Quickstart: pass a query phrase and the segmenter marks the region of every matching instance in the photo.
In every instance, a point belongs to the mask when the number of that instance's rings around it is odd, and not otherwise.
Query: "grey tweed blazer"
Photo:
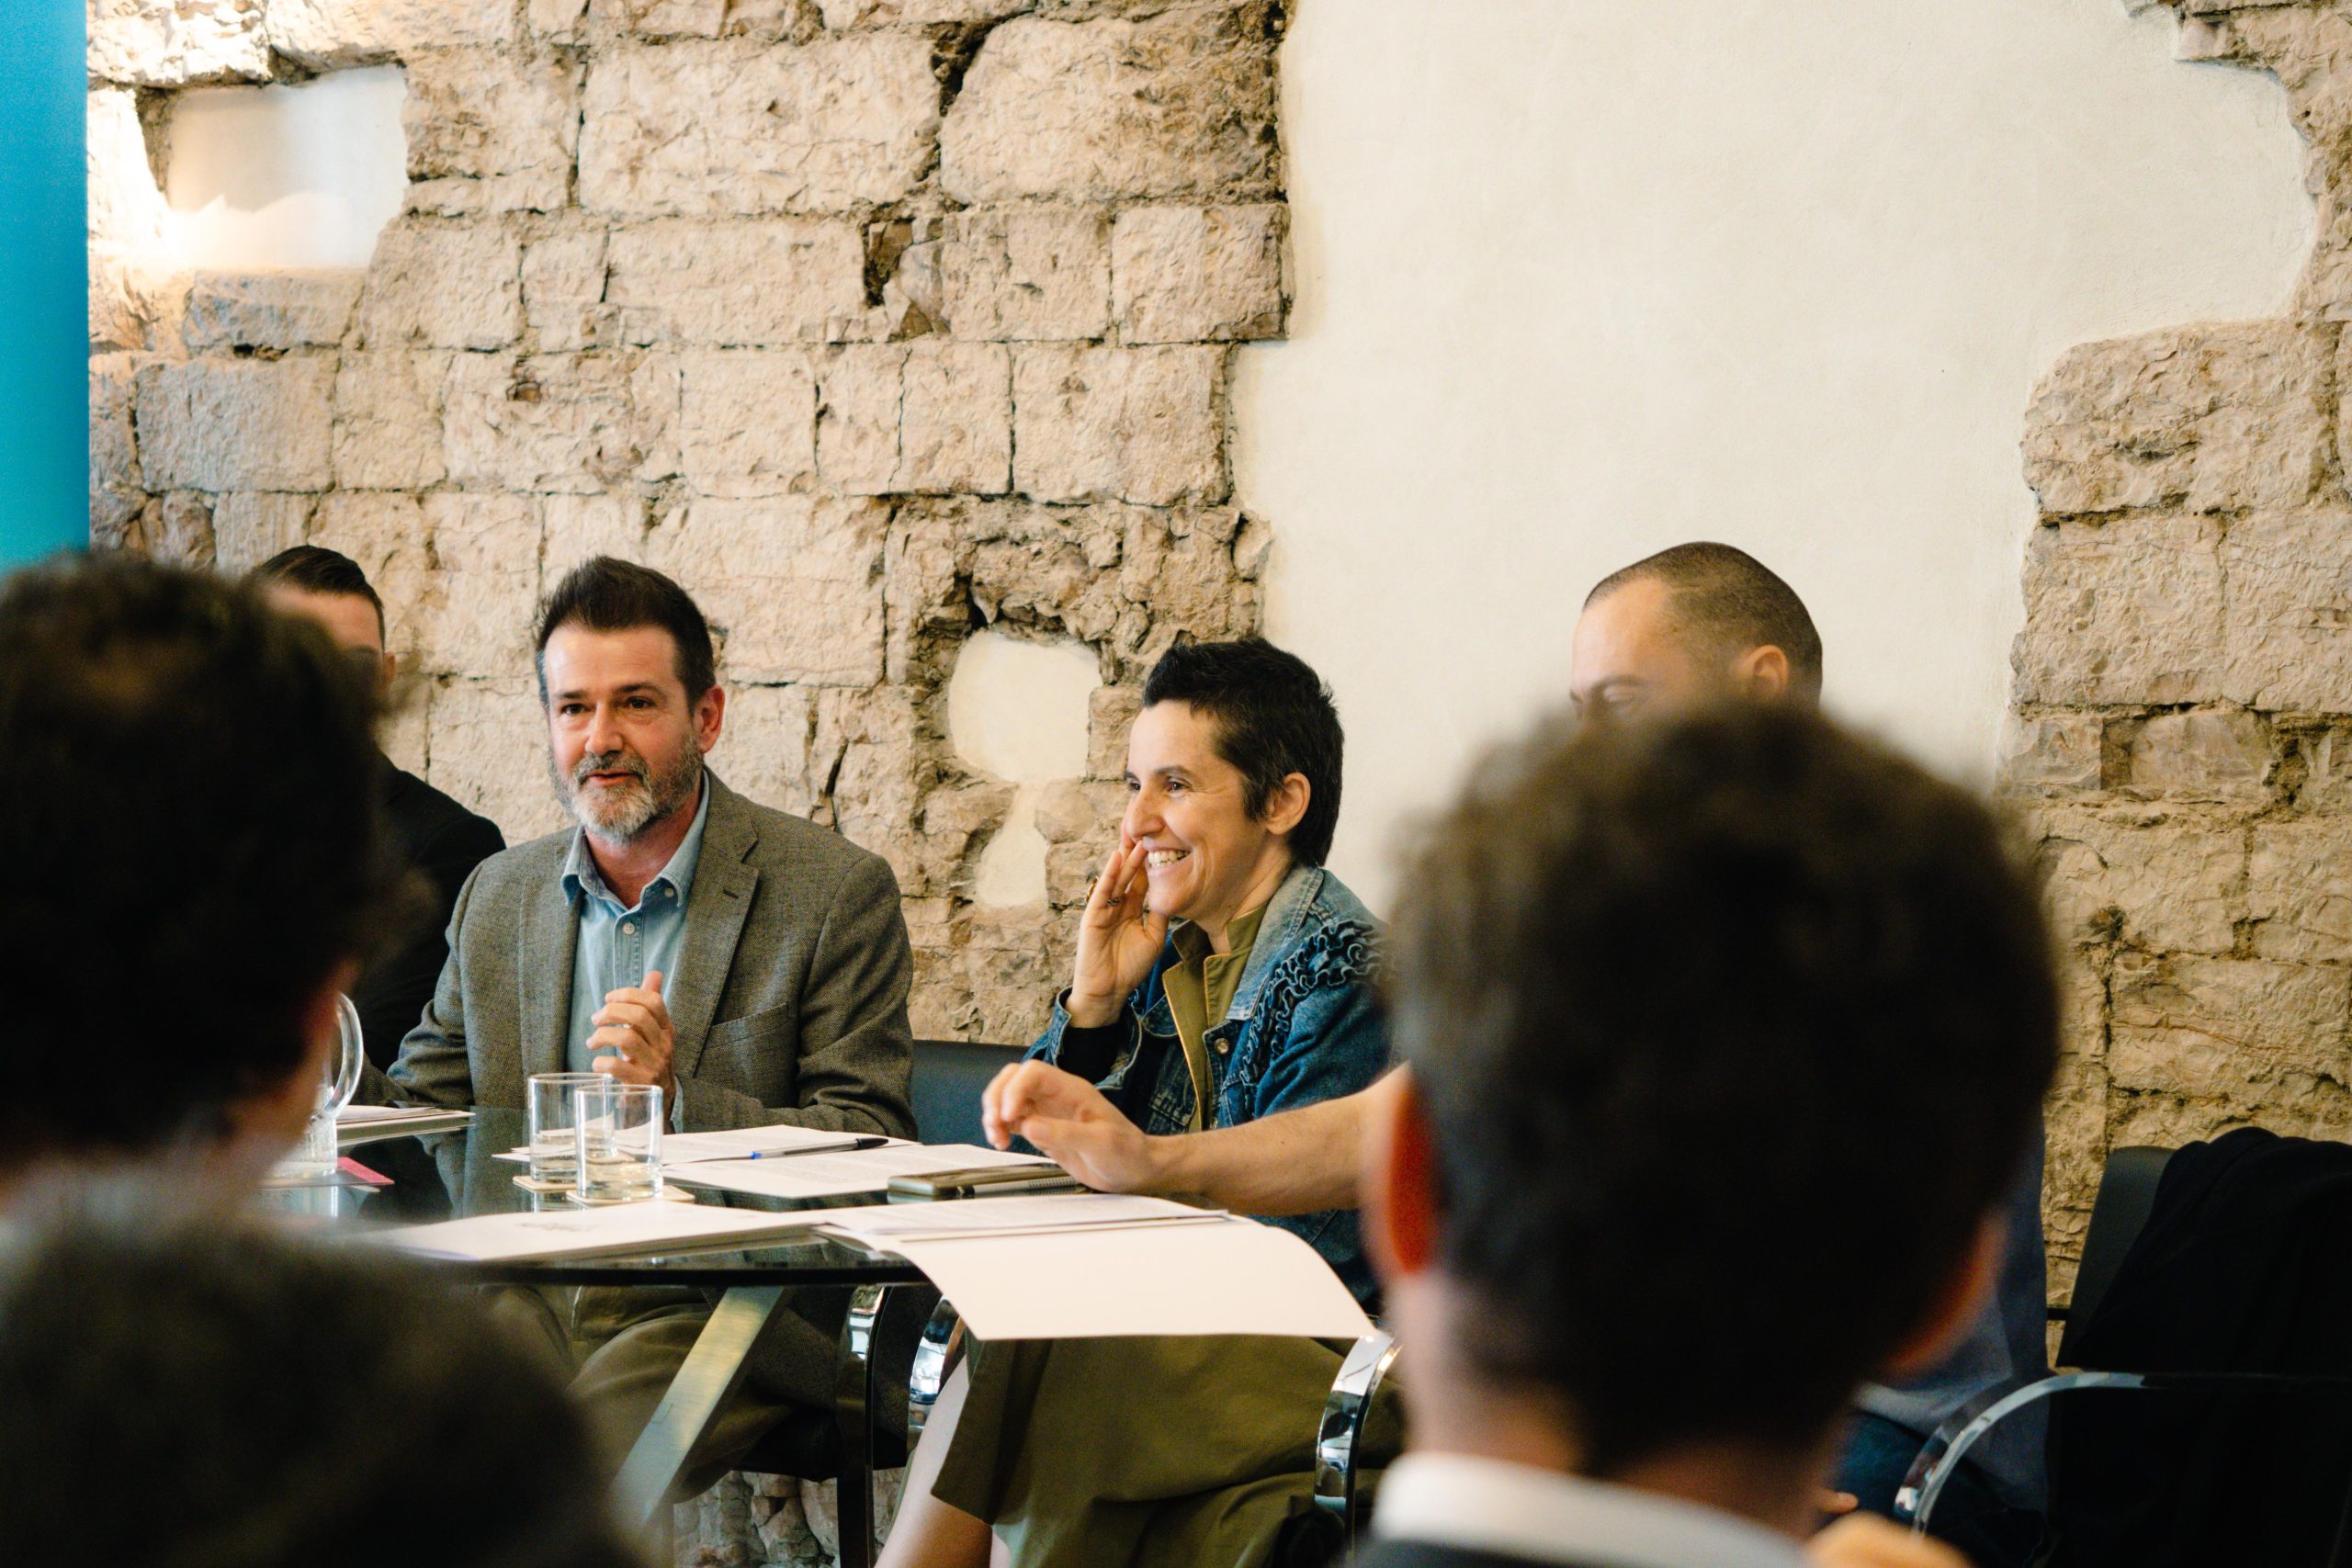
[[[752,803],[707,773],[712,794],[675,976],[667,984],[684,1128],[695,1131],[776,1122],[862,1133],[912,1135],[909,1085],[911,1047],[907,1003],[913,964],[896,882],[888,863],[825,828]],[[576,829],[511,848],[482,862],[458,894],[448,931],[449,953],[433,998],[386,1074],[369,1072],[363,1097],[452,1107],[522,1107],[528,1075],[562,1070],[578,921],[560,878]]]

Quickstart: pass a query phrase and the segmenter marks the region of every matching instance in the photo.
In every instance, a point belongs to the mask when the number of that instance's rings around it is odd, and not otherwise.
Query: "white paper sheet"
[[[853,1152],[795,1154],[776,1158],[714,1161],[691,1165],[668,1173],[679,1184],[786,1198],[810,1198],[883,1190],[891,1178],[989,1167],[1026,1165],[1050,1170],[1050,1162],[977,1145],[895,1144],[888,1147]]]
[[[353,1104],[345,1106],[337,1114],[336,1121],[341,1127],[403,1121],[447,1118],[469,1119],[472,1113],[469,1110],[411,1106],[387,1106]]]
[[[922,1269],[982,1338],[1011,1339],[1151,1335],[1263,1334],[1351,1339],[1370,1331],[1371,1324],[1340,1280],[1307,1244],[1285,1230],[1229,1216],[1211,1223],[922,1238],[894,1237],[888,1245]],[[995,1204],[974,1201],[939,1206],[970,1210]]]
[[[869,1142],[873,1136],[779,1124],[692,1134],[667,1134],[662,1142],[664,1167],[703,1161],[741,1159],[756,1153],[809,1152],[831,1149],[848,1150]],[[904,1140],[890,1139],[883,1146],[903,1145]]]
[[[367,1240],[424,1256],[469,1261],[509,1261],[707,1249],[730,1242],[762,1240],[772,1234],[809,1228],[840,1215],[861,1213],[859,1210],[814,1210],[777,1213],[656,1201],[604,1208],[493,1214],[365,1234]]]
[[[1222,1211],[1196,1208],[1157,1198],[1080,1193],[998,1197],[835,1211],[828,1221],[835,1228],[877,1245],[892,1245],[904,1237],[971,1236],[1115,1226],[1159,1226],[1213,1222],[1225,1217]]]

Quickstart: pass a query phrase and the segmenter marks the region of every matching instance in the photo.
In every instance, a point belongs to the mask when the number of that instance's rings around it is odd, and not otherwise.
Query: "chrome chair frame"
[[[1359,1338],[1343,1360],[1323,1410],[1317,1430],[1313,1498],[1316,1504],[1338,1518],[1351,1551],[1355,1547],[1369,1518],[1370,1498],[1363,1485],[1361,1443],[1374,1401],[1392,1371],[1399,1348],[1393,1336],[1381,1329]]]

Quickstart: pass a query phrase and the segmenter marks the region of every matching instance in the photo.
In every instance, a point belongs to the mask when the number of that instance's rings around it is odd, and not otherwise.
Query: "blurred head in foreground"
[[[610,1511],[603,1464],[560,1385],[496,1335],[475,1299],[360,1247],[320,1247],[187,1216],[151,1185],[103,1182],[76,1192],[34,1190],[0,1242],[0,1499],[10,1561],[55,1568],[139,1563],[148,1568],[620,1568],[636,1563]]]
[[[377,824],[371,687],[316,627],[272,612],[254,590],[128,558],[64,558],[15,574],[0,589],[0,750],[13,773],[12,809],[0,817],[0,856],[15,890],[0,915],[0,941],[29,959],[5,1048],[7,1091],[0,1096],[0,1190],[48,1162],[183,1156],[244,1176],[266,1167],[300,1131],[335,1023],[335,1001],[399,886]]]
[[[1397,1049],[1413,1070],[1392,1083],[1377,1118],[1366,1227],[1414,1372],[1407,1390],[1417,1447],[1481,1453],[1693,1495],[1804,1529],[1850,1393],[1862,1381],[1923,1363],[1971,1316],[1998,1259],[1996,1206],[2024,1149],[2054,1061],[2055,1000],[2037,893],[1990,815],[1970,796],[1796,705],[1736,705],[1677,722],[1594,728],[1551,720],[1496,758],[1427,834],[1404,879],[1416,892],[1391,931]]]

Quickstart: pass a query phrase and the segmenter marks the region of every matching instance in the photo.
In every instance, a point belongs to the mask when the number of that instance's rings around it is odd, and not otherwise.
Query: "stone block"
[[[2060,712],[2027,716],[2010,713],[2005,720],[2001,739],[1998,775],[2002,790],[2018,793],[2071,794],[2098,791],[2102,782],[2103,719],[2097,714]]]
[[[1214,348],[1035,346],[1019,349],[1014,361],[1015,488],[1046,501],[1123,500],[1147,505],[1222,501],[1228,486],[1225,460],[1225,351]]]
[[[1130,509],[1112,504],[1076,508],[973,502],[955,509],[968,602],[985,619],[1099,644],[1113,637],[1129,605],[1117,574]]]
[[[96,355],[89,362],[87,480],[93,530],[119,530],[146,502],[145,486],[139,460],[132,416],[135,398],[135,361],[130,354]]]
[[[2293,791],[2296,804],[2307,811],[2352,811],[2352,728],[2328,723],[2301,722],[2286,728],[2291,755],[2301,775]]]
[[[2031,813],[2055,933],[2064,942],[2123,940],[2160,950],[2225,954],[2233,947],[2236,924],[2245,914],[2245,829],[2192,818],[2180,820],[2052,806]]]
[[[1242,206],[1155,206],[1126,209],[1116,218],[1112,239],[1114,307],[1122,342],[1141,344],[1250,340],[1279,337],[1283,332],[1287,301],[1283,277],[1287,209],[1277,202]]]
[[[445,447],[450,477],[460,485],[508,491],[594,494],[628,479],[639,462],[628,363],[618,356],[595,354],[535,356],[455,355],[445,387]]]
[[[709,346],[758,346],[857,336],[865,317],[863,241],[857,227],[844,220],[794,220],[724,222],[666,220],[616,231],[609,243],[610,271],[605,299],[618,311],[623,341],[639,344],[681,344]]]
[[[576,46],[586,42],[585,29],[589,0],[526,0],[526,19],[532,37],[547,43]]]
[[[862,27],[924,26],[992,20],[1027,9],[1026,0],[816,0],[825,27],[838,30]]]
[[[807,42],[819,23],[811,12],[814,0],[593,0],[592,18],[605,28],[649,38],[745,38],[769,42]]]
[[[337,347],[350,329],[365,275],[356,271],[319,270],[256,273],[198,273],[193,276],[182,321],[183,341],[190,355],[242,348],[282,352],[303,347]]]
[[[1091,779],[1125,780],[1128,732],[1141,707],[1140,691],[1133,686],[1105,686],[1098,688],[1089,699],[1088,773]]]
[[[539,589],[540,523],[537,502],[521,495],[444,492],[424,497],[423,507],[433,570],[420,622],[420,655],[425,666],[436,672],[506,678],[532,665],[535,610]]]
[[[883,671],[882,544],[888,511],[871,504],[797,497],[752,501],[696,500],[656,531],[654,562],[695,594],[721,638],[723,665],[730,681],[864,687],[880,681]]]
[[[423,503],[416,496],[390,492],[342,491],[320,498],[311,519],[309,542],[338,551],[358,565],[384,603],[387,649],[405,663],[421,662],[432,614],[433,558],[429,526]]]
[[[2232,524],[2218,555],[2224,581],[2225,689],[2231,699],[2259,708],[2352,712],[2352,514],[2328,513],[2290,516],[2260,515]]]
[[[94,251],[112,254],[126,265],[131,259],[162,247],[167,207],[153,173],[134,92],[119,88],[96,88],[88,93],[85,116],[85,171],[88,243]]]
[[[1191,8],[1148,18],[1062,22],[1021,17],[993,28],[967,73],[964,86],[940,130],[941,186],[967,205],[1033,197],[1095,200],[1233,194],[1272,196],[1278,175],[1273,57],[1270,41],[1247,10]]]
[[[1260,625],[1261,601],[1258,588],[1238,579],[1233,552],[1239,513],[1227,509],[1162,512],[1136,508],[1127,513],[1120,575],[1121,591],[1131,608],[1109,640],[1118,660],[1118,680],[1139,682],[1151,666],[1182,636],[1203,641],[1224,640],[1255,632]]]
[[[814,698],[808,689],[794,686],[738,685],[729,691],[721,739],[710,758],[713,764],[734,788],[754,802],[797,816],[809,817],[820,806],[824,779],[812,777],[810,761],[815,726]]]
[[[733,499],[776,496],[808,488],[816,474],[815,434],[817,407],[815,381],[802,350],[700,350],[659,357],[674,366],[674,375],[662,378],[662,366],[650,362],[639,393],[640,428],[651,428],[647,403],[653,395],[676,396],[675,441],[670,450],[650,455],[640,478],[669,477],[656,469],[673,470],[701,495]]]
[[[212,568],[218,558],[209,498],[187,491],[150,497],[118,538],[96,541],[104,547],[120,548],[164,562],[201,570]]]
[[[952,521],[905,505],[894,515],[885,556],[886,682],[938,689],[949,679],[969,627],[971,603],[963,587],[961,552]]]
[[[2222,697],[2223,596],[2220,527],[2208,518],[2132,520],[2108,526],[2071,523],[2038,528],[2028,544],[2024,573],[2026,623],[2013,652],[2016,700],[2025,704],[2078,705],[2204,703]]]
[[[238,575],[289,547],[305,542],[316,500],[302,494],[259,492],[229,492],[216,498],[211,516],[218,568],[226,574]]]
[[[515,235],[501,226],[406,218],[389,225],[379,239],[360,305],[358,327],[368,347],[424,346],[486,351],[512,345],[521,330],[520,246]]]
[[[2119,954],[2112,987],[2113,1023],[2106,1065],[2117,1088],[2187,1097],[2248,1111],[2276,1109],[2318,1114],[2337,1122],[2350,1108],[2344,1081],[2346,1026],[2352,1022],[2352,976],[2344,969],[2242,959]]]
[[[128,256],[111,248],[93,248],[89,254],[88,328],[93,351],[115,349],[175,350],[179,334],[179,319],[187,293],[187,276]]]
[[[1016,206],[967,209],[946,219],[939,249],[942,310],[954,334],[963,339],[1001,341],[1101,339],[1109,333],[1111,319],[1110,222],[1102,209]]]
[[[490,50],[434,50],[409,56],[402,118],[408,142],[409,207],[412,211],[460,216],[516,210],[552,211],[569,201],[580,123],[580,67],[558,56],[523,58]]]
[[[548,729],[534,680],[526,675],[508,680],[450,680],[437,685],[430,707],[428,782],[498,824],[511,846],[571,826],[549,784]]]
[[[853,345],[827,358],[819,429],[819,462],[827,483],[847,493],[1001,493],[1008,488],[1012,456],[1011,367],[1007,350],[993,344],[925,341],[909,344]]]
[[[540,352],[561,352],[605,345],[610,341],[615,313],[605,303],[607,233],[602,227],[573,226],[526,245],[521,263],[521,295],[526,321]]]
[[[2248,914],[2254,921],[2252,950],[2262,957],[2302,962],[2342,963],[2352,958],[2352,820],[2334,816],[2266,820],[2254,825],[2248,873]]]
[[[1069,982],[1073,948],[1066,934],[1069,920],[1058,918],[1042,925],[1033,906],[1001,910],[956,904],[944,898],[910,900],[910,906],[938,906],[944,912],[935,919],[910,920],[915,934],[917,987],[915,1026],[926,1037],[956,1038],[1018,1047],[1035,1038],[1049,1013],[1053,996]]]
[[[143,87],[175,87],[198,82],[269,79],[269,48],[264,27],[264,0],[86,0],[86,69],[91,80]]]
[[[341,360],[334,383],[334,465],[336,485],[349,489],[424,489],[439,483],[447,474],[443,446],[443,395],[454,355],[438,352],[388,349],[347,354]]]
[[[270,46],[307,67],[322,70],[407,60],[419,53],[440,49],[500,47],[517,40],[520,6],[505,3],[484,4],[482,0],[268,0],[267,30]]]
[[[543,502],[543,536],[540,592],[549,592],[571,569],[594,557],[603,555],[644,564],[652,558],[649,536],[651,525],[644,501],[631,494],[548,496]]]
[[[2260,801],[2278,773],[2278,746],[2268,724],[2259,716],[2238,708],[2188,710],[2154,716],[2142,725],[2129,745],[2130,782],[2136,792],[2227,801]]]
[[[683,41],[662,47],[616,46],[594,59],[586,82],[580,152],[580,192],[585,207],[632,216],[699,216],[836,210],[900,199],[911,191],[930,159],[939,122],[940,85],[933,73],[930,39],[916,33],[872,33],[821,39],[805,47],[780,49],[751,41]]]
[[[2039,388],[2030,410],[2024,446],[2027,476],[2047,513],[2069,514],[2146,508],[2177,508],[2194,513],[2299,505],[2312,498],[2324,476],[2329,445],[2330,333],[2312,323],[2281,321],[2174,330],[2084,345],[2066,353]]]
[[[155,489],[283,491],[322,491],[331,481],[330,403],[335,364],[332,358],[305,355],[276,360],[209,358],[175,364],[148,364],[137,372],[136,391],[141,463],[146,483]]]
[[[2062,1054],[2042,1109],[2045,1139],[2043,1192],[2045,1207],[2087,1213],[2095,1201],[2108,1152],[2109,1074],[2103,1061]]]

